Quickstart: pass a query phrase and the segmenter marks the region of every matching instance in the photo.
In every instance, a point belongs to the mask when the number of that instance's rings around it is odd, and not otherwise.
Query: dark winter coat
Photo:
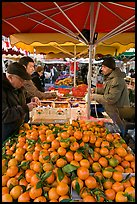
[[[26,101],[24,89],[22,88],[18,89],[18,90],[13,87],[10,83],[6,77],[4,73],[3,72],[2,81],[2,139],[3,141],[7,139],[9,137],[15,132],[17,133],[19,129],[19,128],[24,121],[26,116],[27,115],[29,114],[29,110],[27,104],[26,106]]]
[[[42,84],[42,78],[40,78],[39,74],[36,72],[35,72],[31,75],[32,79],[32,80],[34,84],[37,88],[39,91],[44,92],[45,92],[45,90],[43,86],[42,87],[43,82]]]
[[[100,103],[105,104],[115,105],[117,108],[126,106],[126,107],[130,105],[129,100],[129,94],[125,80],[126,74],[123,72],[118,68],[116,68],[112,73],[105,78],[105,81],[103,93],[102,95],[100,94],[93,94],[94,99],[96,99],[96,101]]]

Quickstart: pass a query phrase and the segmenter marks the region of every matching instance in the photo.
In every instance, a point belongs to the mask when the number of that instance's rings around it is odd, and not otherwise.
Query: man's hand
[[[31,100],[31,102],[35,102],[37,105],[38,106],[42,105],[41,104],[41,103],[38,97],[33,97]]]
[[[38,106],[36,102],[31,102],[27,104],[27,105],[29,109],[29,111],[32,111],[32,109]]]

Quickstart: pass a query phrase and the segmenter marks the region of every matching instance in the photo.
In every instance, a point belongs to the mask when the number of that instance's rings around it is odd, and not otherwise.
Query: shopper
[[[92,94],[91,96],[91,100],[95,100],[99,103],[103,105],[106,112],[110,117],[113,121],[115,123],[118,125],[121,131],[122,135],[126,134],[125,133],[125,128],[123,120],[124,118],[123,112],[126,112],[126,119],[127,119],[129,115],[129,118],[134,118],[135,116],[134,110],[130,106],[129,99],[129,95],[126,83],[124,79],[126,75],[125,73],[120,71],[120,69],[116,67],[115,62],[115,60],[111,57],[105,58],[102,64],[102,72],[104,76],[105,83],[104,84],[104,89],[97,90],[97,94]],[[131,108],[132,110],[132,115],[131,112]],[[91,89],[94,90],[96,89]]]
[[[43,99],[51,98],[55,98],[57,96],[56,93],[57,92],[53,92],[49,93],[39,91],[37,88],[34,84],[32,80],[28,80],[24,81],[24,87],[28,93],[28,96],[33,97],[35,96],[42,100]],[[27,71],[29,75],[33,75],[32,74],[34,71],[34,63],[33,59],[27,56],[20,58],[19,63],[23,65],[26,69],[26,71]]]
[[[33,72],[31,76],[32,78],[32,80],[34,84],[37,88],[39,91],[44,92],[45,92],[45,90],[44,86],[45,86],[44,82],[42,78],[44,70],[44,68],[43,67],[39,65],[39,66],[36,67],[34,72]]]
[[[24,80],[30,80],[30,75],[27,73],[25,68],[20,64],[16,62],[14,62],[9,65],[7,69],[7,72],[2,74],[2,141],[5,141],[8,137],[12,136],[13,133],[18,131],[21,125],[25,120],[26,116],[28,116],[30,111],[35,107],[39,105],[35,99],[36,98],[33,98],[33,102],[26,104],[26,98],[25,91],[23,87]]]

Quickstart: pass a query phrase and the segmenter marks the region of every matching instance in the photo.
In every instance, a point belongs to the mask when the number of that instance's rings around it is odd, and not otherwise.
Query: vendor
[[[126,83],[124,79],[126,74],[123,72],[117,67],[116,66],[115,61],[112,57],[108,57],[106,58],[105,58],[102,64],[102,72],[104,76],[104,88],[99,90],[97,90],[97,94],[92,94],[91,96],[91,100],[94,100],[103,105],[106,112],[110,117],[113,121],[115,123],[118,125],[123,136],[125,133],[125,124],[122,119],[134,119],[135,115],[135,111],[133,107],[130,107],[129,96],[129,95]],[[93,87],[92,91],[94,92],[95,90]]]
[[[27,122],[25,120],[29,114],[29,110],[30,111],[35,107],[39,105],[37,102],[37,98],[32,98],[34,102],[26,103],[26,96],[25,91],[23,87],[23,84],[25,80],[30,80],[30,75],[27,73],[25,67],[20,64],[16,62],[14,62],[9,65],[6,73],[3,73],[2,84],[2,141],[4,141],[9,137],[10,137],[16,132],[18,132],[19,128],[23,122]]]

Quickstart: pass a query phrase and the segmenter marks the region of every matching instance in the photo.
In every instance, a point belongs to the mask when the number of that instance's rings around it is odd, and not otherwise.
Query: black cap
[[[7,68],[7,73],[16,75],[25,80],[30,80],[31,78],[31,77],[27,72],[24,66],[17,62],[13,62],[15,63],[11,63]]]
[[[115,70],[116,66],[115,61],[112,57],[107,57],[107,59],[106,57],[102,63],[102,65],[104,65],[113,70]]]

